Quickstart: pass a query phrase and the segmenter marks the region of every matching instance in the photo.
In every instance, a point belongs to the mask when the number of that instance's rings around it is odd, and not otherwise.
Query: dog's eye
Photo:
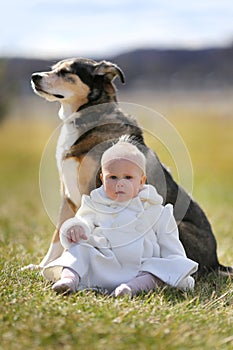
[[[57,72],[57,74],[58,76],[63,78],[67,81],[71,83],[75,83],[75,79],[72,76],[70,71],[63,69],[61,69],[61,70]]]

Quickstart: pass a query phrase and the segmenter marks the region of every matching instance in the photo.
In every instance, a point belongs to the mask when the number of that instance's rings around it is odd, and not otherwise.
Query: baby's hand
[[[74,226],[73,226],[69,229],[68,229],[66,234],[68,242],[71,243],[77,243],[82,239],[87,240],[87,237],[84,230],[82,226],[76,225]]]

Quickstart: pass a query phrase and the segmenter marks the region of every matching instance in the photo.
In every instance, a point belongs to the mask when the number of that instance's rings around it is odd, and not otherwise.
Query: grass
[[[126,299],[116,300],[90,292],[81,292],[72,296],[62,297],[54,294],[49,283],[43,279],[39,273],[34,271],[20,271],[21,266],[31,263],[38,263],[48,247],[53,227],[42,206],[38,183],[38,172],[41,153],[54,126],[36,122],[9,121],[0,128],[0,154],[1,164],[0,181],[1,185],[0,200],[0,284],[0,350],[43,349],[62,349],[66,350],[82,348],[91,349],[175,349],[183,350],[190,349],[232,349],[233,343],[232,323],[233,319],[233,303],[232,280],[218,276],[209,276],[197,281],[195,292],[183,293],[167,287],[153,294],[141,295],[130,300]],[[172,122],[183,138],[189,150],[192,159],[194,172],[194,196],[205,210],[213,226],[218,243],[218,255],[224,264],[232,264],[232,203],[233,146],[232,141],[233,120],[204,114],[188,120],[179,115]],[[161,148],[158,155],[167,163],[166,155]]]

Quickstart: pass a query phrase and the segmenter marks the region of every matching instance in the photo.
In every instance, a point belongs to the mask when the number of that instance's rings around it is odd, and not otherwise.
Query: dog
[[[185,249],[187,256],[199,264],[198,276],[211,272],[218,272],[229,275],[233,275],[233,268],[224,266],[219,263],[216,250],[216,241],[209,222],[204,212],[196,202],[176,183],[167,169],[160,161],[156,153],[145,144],[142,129],[133,116],[125,114],[119,107],[116,95],[116,89],[113,81],[117,76],[123,84],[125,80],[124,72],[115,64],[105,61],[97,62],[91,59],[81,58],[72,58],[57,62],[49,71],[34,73],[31,78],[32,87],[35,93],[49,101],[56,101],[60,102],[59,116],[63,123],[57,145],[56,154],[58,169],[61,181],[62,193],[62,200],[58,223],[51,242],[48,252],[38,267],[42,268],[62,254],[63,250],[59,238],[59,228],[63,222],[74,215],[79,207],[82,193],[89,194],[91,190],[99,186],[100,159],[103,152],[123,135],[136,141],[138,148],[145,154],[147,161],[147,181],[156,187],[157,191],[163,196],[164,204],[172,203],[174,207],[174,215],[178,223],[180,239]]]

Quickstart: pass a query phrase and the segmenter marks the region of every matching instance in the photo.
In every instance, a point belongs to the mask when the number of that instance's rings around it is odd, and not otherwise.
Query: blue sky
[[[73,56],[86,56],[95,58],[109,56],[126,51],[141,48],[198,48],[214,46],[225,46],[233,43],[233,0],[197,0],[193,1],[181,0],[107,0],[6,0],[1,6],[0,37],[0,56],[8,56],[48,58],[58,58]]]

